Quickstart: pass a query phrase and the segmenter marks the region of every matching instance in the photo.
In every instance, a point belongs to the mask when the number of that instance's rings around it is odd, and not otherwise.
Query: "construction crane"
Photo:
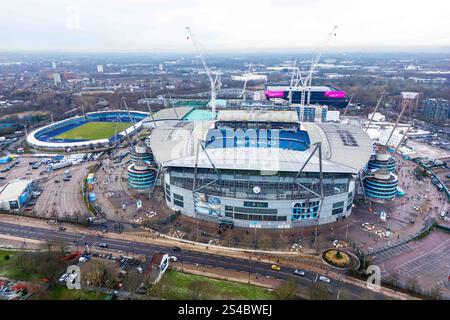
[[[296,66],[297,62],[297,59],[295,59],[290,83],[288,97],[289,101],[289,105],[292,104],[292,90],[295,82],[296,86],[300,83],[303,88],[303,80],[301,75],[300,68]]]
[[[377,112],[378,108],[379,107],[384,96],[385,93],[384,90],[380,97],[373,112],[372,113],[371,117],[367,126],[365,130],[365,132],[367,132],[372,122],[376,112]]]
[[[306,92],[308,89],[307,104],[308,106],[310,103],[311,90],[312,76],[328,43],[332,36],[335,35],[335,31],[337,28],[337,26],[334,26],[331,31],[327,36],[326,38],[319,48],[318,53],[315,59],[312,60],[311,66],[304,80],[303,80],[301,100],[301,106],[305,105]],[[300,79],[298,79],[294,87],[298,87],[300,83]]]
[[[251,64],[249,64],[249,66],[248,70],[246,74],[244,74],[244,82],[243,89],[239,97],[240,98],[244,99],[242,100],[245,101],[246,99],[246,98],[245,94],[248,80],[248,76],[251,74],[252,70],[253,69],[251,69],[253,65]]]
[[[349,100],[342,116],[341,122],[341,124],[344,119],[346,115],[352,100],[354,96],[355,95],[351,95],[350,99]]]
[[[221,85],[220,78],[220,74],[219,70],[213,72],[208,66],[204,57],[198,40],[191,30],[190,27],[186,27],[189,35],[187,39],[191,38],[193,42],[195,48],[204,68],[210,82],[211,90],[211,101],[210,101],[212,113],[212,118],[215,119],[216,109],[216,99],[217,93],[220,89]]]
[[[151,118],[152,118],[155,129],[157,127],[156,122],[153,115],[153,111],[152,110],[149,102],[147,98],[145,93],[144,92],[144,96],[149,112]]]

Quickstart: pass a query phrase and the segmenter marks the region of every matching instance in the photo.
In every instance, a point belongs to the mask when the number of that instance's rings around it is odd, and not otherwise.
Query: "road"
[[[135,242],[105,238],[99,238],[95,236],[87,235],[82,235],[72,232],[55,230],[0,222],[0,234],[20,237],[26,239],[62,241],[81,247],[88,245],[89,247],[94,246],[100,242],[107,243],[109,249],[121,251],[127,254],[151,256],[156,252],[172,252],[171,247]],[[290,279],[296,279],[299,285],[305,288],[309,288],[312,283],[316,281],[319,275],[305,270],[305,276],[301,277],[293,274],[294,268],[285,266],[281,266],[281,270],[277,271],[271,270],[271,264],[261,262],[257,261],[224,256],[211,253],[186,250],[172,253],[186,263],[194,264],[227,270],[239,271],[255,275],[268,276],[277,279],[285,280]],[[329,285],[333,292],[333,296],[337,297],[339,291],[344,291],[355,299],[365,298],[369,290],[333,279],[332,278]],[[386,299],[387,297],[380,293],[372,291],[374,299]]]

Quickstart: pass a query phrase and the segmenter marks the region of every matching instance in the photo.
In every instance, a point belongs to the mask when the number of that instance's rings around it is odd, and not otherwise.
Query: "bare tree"
[[[214,295],[214,293],[215,289],[213,285],[207,281],[201,280],[197,281],[194,281],[188,286],[189,292],[190,297],[189,298],[193,300],[200,300],[211,299]]]
[[[313,283],[311,286],[309,291],[311,300],[327,300],[331,298],[330,292],[329,292],[327,287],[324,284],[320,283]]]
[[[414,278],[409,278],[407,282],[407,286],[409,290],[413,292],[417,292],[419,288],[419,285],[416,277],[412,277]]]
[[[289,280],[282,282],[273,292],[274,296],[279,300],[291,300],[296,299],[298,286],[295,280],[293,279],[289,279]]]
[[[442,295],[441,288],[438,283],[431,289],[430,294],[431,298],[435,300],[440,300],[442,299]]]

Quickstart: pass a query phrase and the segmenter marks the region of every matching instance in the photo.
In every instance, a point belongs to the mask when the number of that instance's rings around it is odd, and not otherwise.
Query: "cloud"
[[[428,0],[425,5],[423,0],[402,1],[382,0],[375,2],[348,0],[337,1],[329,0],[219,0],[99,0],[95,1],[81,0],[42,0],[38,2],[30,0],[17,0],[2,4],[0,15],[0,49],[21,48],[25,49],[50,48],[90,50],[153,51],[175,50],[190,51],[193,47],[186,39],[186,25],[191,27],[207,50],[244,50],[248,48],[270,48],[274,49],[316,47],[336,23],[339,27],[337,37],[330,43],[330,47],[415,46],[428,45],[441,46],[450,45],[450,1]],[[73,11],[69,8],[79,8],[79,28],[70,28]]]

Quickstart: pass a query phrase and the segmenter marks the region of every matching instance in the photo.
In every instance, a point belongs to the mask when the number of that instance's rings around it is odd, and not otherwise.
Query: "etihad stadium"
[[[214,120],[191,121],[181,120],[167,120],[158,122],[152,132],[150,141],[155,160],[160,166],[162,181],[167,205],[172,209],[193,218],[241,227],[270,228],[289,228],[325,224],[344,219],[350,215],[358,183],[358,178],[370,159],[372,151],[372,142],[368,135],[359,127],[344,124],[300,122],[297,112],[288,110],[246,110],[219,110]]]

